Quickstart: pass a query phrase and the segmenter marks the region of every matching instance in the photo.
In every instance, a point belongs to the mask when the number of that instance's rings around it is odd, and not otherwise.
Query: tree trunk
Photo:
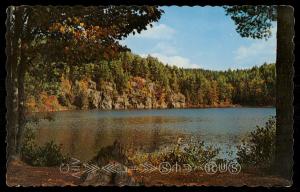
[[[6,70],[7,74],[6,79],[6,90],[7,94],[6,99],[6,105],[7,111],[6,115],[7,123],[7,135],[6,139],[7,147],[7,159],[13,155],[15,151],[14,136],[15,138],[15,129],[12,127],[17,127],[12,125],[15,124],[12,122],[13,114],[13,99],[11,99],[13,94],[13,89],[12,85],[13,81],[12,70],[12,62],[17,62],[15,61],[14,60],[12,46],[13,48],[13,41],[12,43],[13,35],[12,29],[13,25],[12,23],[13,21],[13,7],[9,7],[7,10],[7,15],[6,26],[7,30],[6,37],[6,53],[7,57]]]
[[[7,10],[7,36],[6,42],[7,46],[6,50],[7,58],[7,63],[6,67],[7,71],[6,87],[7,93],[6,102],[7,108],[7,112],[6,116],[7,120],[7,139],[6,137],[7,145],[7,158],[9,162],[12,157],[16,155],[16,144],[17,146],[16,138],[18,127],[18,80],[17,76],[18,60],[20,54],[19,51],[19,42],[21,31],[19,26],[22,25],[22,14],[17,11],[15,7],[9,7]],[[13,18],[14,15],[14,20]]]
[[[8,58],[8,64],[7,68],[8,70],[7,87],[11,87],[7,89],[9,98],[7,98],[8,103],[7,118],[8,123],[7,126],[7,144],[8,142],[7,155],[9,160],[15,155],[19,155],[21,147],[23,132],[25,124],[25,117],[24,104],[25,100],[24,85],[25,74],[26,64],[27,59],[25,58],[23,46],[24,42],[22,38],[23,33],[24,19],[25,21],[24,14],[26,9],[23,7],[10,7],[10,9],[13,9],[14,19],[12,31],[11,48],[10,54]],[[11,42],[7,42],[8,45]]]
[[[278,174],[283,177],[290,180],[292,179],[293,157],[293,78],[292,80],[294,71],[293,68],[294,57],[293,53],[294,47],[293,41],[294,33],[294,23],[293,8],[288,6],[278,6],[277,31],[277,47],[276,70],[277,75],[276,82],[276,90],[277,94],[276,101],[277,126],[276,133],[276,141],[275,164],[275,168]]]
[[[16,150],[17,154],[19,154],[21,150],[24,130],[26,121],[25,114],[25,97],[24,84],[27,59],[25,58],[24,53],[23,42],[21,42],[21,48],[20,63],[18,67],[18,111],[18,130],[16,140]]]

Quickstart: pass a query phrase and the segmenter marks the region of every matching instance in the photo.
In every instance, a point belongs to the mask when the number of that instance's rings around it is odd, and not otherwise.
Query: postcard
[[[245,186],[291,186],[293,171],[293,114],[294,12],[293,7],[285,5],[185,6],[116,6],[24,6],[7,7],[6,34],[7,76],[6,80],[7,128],[7,165],[6,182],[9,187],[24,186]]]

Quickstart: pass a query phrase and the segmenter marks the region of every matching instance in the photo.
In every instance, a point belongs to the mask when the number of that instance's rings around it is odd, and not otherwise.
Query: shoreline
[[[158,186],[175,186],[179,187],[186,186],[229,186],[240,187],[246,185],[252,187],[272,187],[277,186],[284,187],[292,185],[290,181],[272,174],[264,174],[255,170],[246,171],[242,170],[239,174],[229,174],[228,172],[213,174],[208,174],[204,171],[198,170],[199,171],[194,171],[187,174],[183,172],[172,172],[168,175],[162,174],[156,171],[148,173],[142,173],[135,171],[128,172],[135,181],[145,187]],[[46,186],[50,187],[57,186],[85,186],[84,181],[69,174],[63,174],[59,171],[59,167],[37,167],[31,166],[19,160],[14,160],[8,164],[6,176],[6,184],[11,187],[21,186],[22,187],[27,187],[31,186],[36,187]],[[90,186],[101,186],[96,183]]]
[[[123,109],[68,109],[55,110],[45,111],[33,111],[27,112],[28,114],[45,113],[66,112],[79,111],[85,112],[90,111],[129,111],[148,110],[161,110],[180,109],[215,109],[234,108],[276,108],[276,106],[272,106],[268,105],[264,106],[260,106],[244,105],[233,104],[231,105],[226,105],[208,106],[191,106],[176,108],[147,108],[141,109],[137,108]]]

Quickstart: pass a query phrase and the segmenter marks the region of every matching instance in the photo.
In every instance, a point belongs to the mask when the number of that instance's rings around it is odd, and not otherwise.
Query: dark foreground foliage
[[[35,166],[44,166],[49,167],[54,166],[58,166],[62,163],[67,161],[68,157],[64,156],[62,150],[62,146],[58,145],[53,141],[47,142],[43,145],[42,146],[38,146],[35,141],[36,136],[35,132],[31,126],[32,124],[28,121],[25,128],[25,132],[23,138],[23,144],[21,148],[21,160],[30,165]],[[35,123],[39,123],[39,120],[36,122]]]
[[[251,132],[249,137],[248,138],[244,140],[242,145],[238,146],[237,158],[238,162],[244,166],[245,167],[253,168],[253,167],[266,169],[270,168],[272,164],[274,161],[275,149],[276,127],[276,121],[275,117],[271,117],[266,123],[264,127],[259,127],[258,125],[255,131]]]

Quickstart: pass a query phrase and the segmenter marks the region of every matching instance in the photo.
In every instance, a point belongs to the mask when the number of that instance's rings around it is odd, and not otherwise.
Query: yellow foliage
[[[31,97],[28,97],[25,103],[26,109],[29,111],[35,111],[36,105],[36,101],[34,97],[33,96],[29,96]]]
[[[59,30],[61,33],[65,33],[65,27],[64,26],[60,26]]]
[[[164,153],[160,152],[146,153],[140,152],[138,152],[128,158],[136,165],[138,165],[148,162],[146,163],[151,163],[152,165],[157,166],[162,162],[164,161],[163,156],[164,158]]]
[[[78,17],[74,17],[73,21],[74,21],[75,24],[79,23],[80,21]]]
[[[71,88],[72,88],[70,80],[66,78],[63,76],[61,78],[61,89],[64,93],[69,94],[71,94]]]
[[[80,80],[78,83],[79,88],[80,92],[87,93],[88,87],[88,80]]]
[[[43,91],[39,94],[39,99],[42,103],[46,103],[45,102],[48,96],[47,92]]]

